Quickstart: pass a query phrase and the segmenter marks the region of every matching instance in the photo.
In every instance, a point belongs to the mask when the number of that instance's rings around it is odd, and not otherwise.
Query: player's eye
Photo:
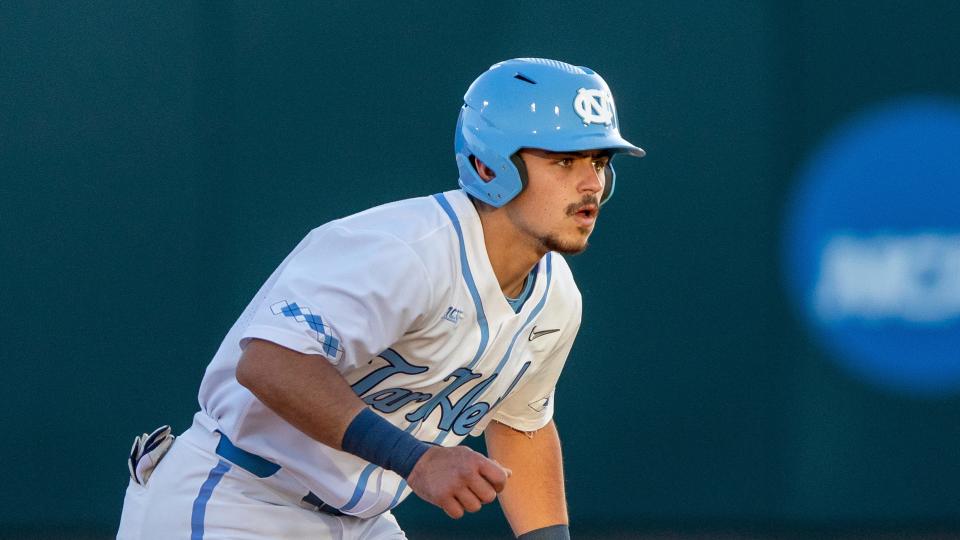
[[[609,158],[605,157],[593,160],[593,166],[597,171],[601,171],[607,166],[609,162]]]
[[[561,158],[563,159],[559,159],[555,162],[561,167],[567,168],[573,165],[573,160],[570,158]]]

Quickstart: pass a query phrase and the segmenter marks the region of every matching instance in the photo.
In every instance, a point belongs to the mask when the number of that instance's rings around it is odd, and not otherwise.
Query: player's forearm
[[[336,369],[323,358],[302,354],[263,340],[250,340],[238,364],[236,375],[238,382],[246,387],[269,408],[295,427],[321,443],[348,452],[401,475],[418,495],[441,507],[450,515],[457,518],[466,511],[477,511],[480,503],[492,502],[496,492],[502,490],[509,472],[468,448],[430,447],[376,415],[353,391]],[[465,508],[457,494],[464,493],[480,485],[478,507]],[[433,451],[423,466],[417,466],[428,451]]]
[[[492,422],[485,431],[487,446],[491,458],[511,469],[513,473],[499,497],[504,513],[514,532],[518,535],[553,525],[568,523],[564,486],[561,448],[556,428],[552,420],[548,425],[531,435],[517,431],[503,424]]]
[[[341,449],[344,433],[351,422],[366,406],[355,394],[346,381],[332,365],[323,358],[299,353],[266,341],[253,339],[247,345],[237,367],[236,375],[238,382],[249,389],[257,398],[287,422],[314,439],[330,447]]]

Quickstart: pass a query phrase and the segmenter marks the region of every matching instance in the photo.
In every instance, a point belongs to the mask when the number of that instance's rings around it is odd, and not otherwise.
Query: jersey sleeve
[[[251,338],[263,339],[305,354],[323,355],[343,373],[365,363],[397,341],[402,335],[415,328],[432,300],[426,270],[418,255],[402,241],[384,232],[352,231],[342,227],[330,226],[314,230],[286,260],[274,281],[263,289],[260,301],[241,339],[241,347]]]
[[[575,340],[581,321],[581,304],[578,292],[574,300],[575,306],[566,306],[567,313],[573,313],[554,347],[543,356],[537,355],[538,358],[531,367],[534,371],[522,380],[518,385],[497,407],[491,418],[520,431],[535,431],[545,426],[553,418],[555,388]],[[480,434],[481,430],[473,432],[474,436]]]

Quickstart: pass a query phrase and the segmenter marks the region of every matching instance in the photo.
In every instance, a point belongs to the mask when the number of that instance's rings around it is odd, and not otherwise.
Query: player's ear
[[[471,156],[471,160],[481,179],[487,182],[491,181],[496,176],[493,170],[488,167],[481,161],[474,156]]]

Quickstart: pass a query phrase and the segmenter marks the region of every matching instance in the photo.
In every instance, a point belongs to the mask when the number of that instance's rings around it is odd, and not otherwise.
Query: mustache
[[[597,214],[599,214],[599,198],[595,195],[584,195],[580,202],[570,204],[566,207],[565,211],[568,216],[572,216],[584,207],[588,205],[595,205],[597,208]]]

